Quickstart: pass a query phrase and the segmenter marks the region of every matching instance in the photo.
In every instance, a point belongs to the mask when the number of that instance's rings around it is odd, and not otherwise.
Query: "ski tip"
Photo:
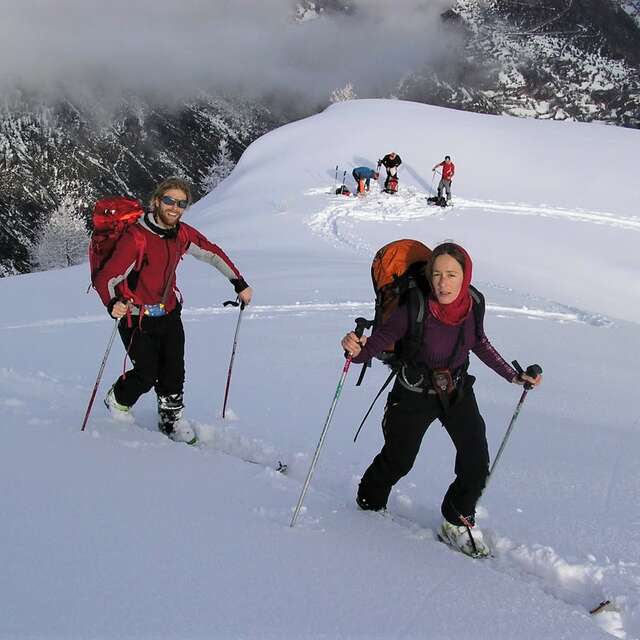
[[[619,612],[618,607],[609,599],[601,601],[595,608],[593,608],[588,612],[592,615],[596,615],[603,612]]]

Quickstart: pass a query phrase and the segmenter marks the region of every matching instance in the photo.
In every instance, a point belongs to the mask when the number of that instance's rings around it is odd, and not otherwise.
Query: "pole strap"
[[[365,423],[365,422],[373,408],[378,399],[384,390],[389,384],[393,378],[397,375],[397,371],[393,370],[375,397],[358,428],[354,437],[354,443],[355,443],[361,430]]]

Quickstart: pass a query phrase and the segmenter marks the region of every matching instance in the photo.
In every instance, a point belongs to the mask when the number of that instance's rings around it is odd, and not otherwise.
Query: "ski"
[[[611,612],[620,613],[620,609],[610,600],[608,599],[603,601],[597,606],[588,612],[592,615],[596,615],[603,612]]]
[[[236,456],[232,456],[250,464],[256,465],[275,470],[277,472],[286,475],[288,470],[288,465],[279,460],[276,464],[265,463],[255,460],[247,458]]]

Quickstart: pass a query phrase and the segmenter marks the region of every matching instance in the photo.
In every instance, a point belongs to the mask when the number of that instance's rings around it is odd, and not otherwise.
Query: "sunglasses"
[[[186,209],[189,203],[187,199],[179,200],[173,198],[167,195],[161,197],[161,202],[168,206],[176,206],[181,209]]]

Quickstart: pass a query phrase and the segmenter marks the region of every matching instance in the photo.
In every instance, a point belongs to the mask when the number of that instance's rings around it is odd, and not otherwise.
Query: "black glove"
[[[230,281],[234,287],[235,292],[239,294],[240,293],[244,290],[250,286],[247,283],[244,279],[245,278],[239,277],[241,278],[230,279]]]

